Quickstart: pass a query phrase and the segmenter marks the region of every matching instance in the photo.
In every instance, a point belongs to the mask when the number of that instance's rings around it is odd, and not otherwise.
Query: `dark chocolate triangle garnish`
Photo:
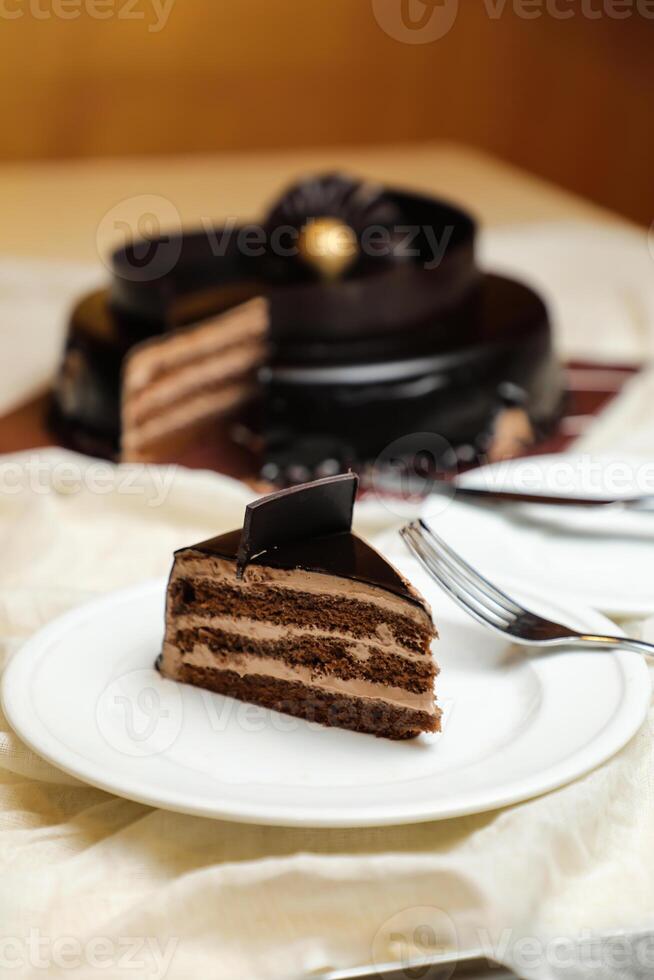
[[[274,548],[313,538],[350,531],[358,480],[355,474],[349,473],[300,485],[262,497],[247,506],[237,559],[237,574],[241,577],[246,566],[255,556]]]

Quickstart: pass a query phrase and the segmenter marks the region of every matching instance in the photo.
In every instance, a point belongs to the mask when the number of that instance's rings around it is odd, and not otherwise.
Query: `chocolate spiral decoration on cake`
[[[341,278],[363,275],[404,258],[396,227],[402,223],[402,211],[382,186],[368,181],[358,181],[337,172],[299,181],[285,193],[269,213],[264,225],[269,245],[265,263],[266,275],[274,281],[334,281]],[[382,254],[378,249],[374,256],[366,253],[365,233],[385,231],[389,246]],[[294,254],[279,255],[275,249],[275,238],[285,231],[296,244],[296,248],[283,250]]]

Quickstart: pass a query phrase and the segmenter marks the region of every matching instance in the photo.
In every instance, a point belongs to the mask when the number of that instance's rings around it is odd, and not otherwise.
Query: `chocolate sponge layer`
[[[376,647],[370,647],[368,657],[364,659],[351,653],[346,640],[322,636],[290,635],[280,640],[264,640],[229,631],[201,628],[178,630],[175,642],[182,653],[191,653],[198,643],[209,649],[215,657],[215,666],[219,669],[223,660],[236,654],[244,658],[251,656],[272,658],[293,666],[309,667],[316,676],[331,674],[347,680],[357,678],[374,682],[384,682],[417,693],[432,690],[436,671],[432,658],[419,661],[410,661]]]
[[[236,672],[205,669],[184,665],[180,678],[184,682],[244,701],[330,727],[338,727],[397,740],[415,738],[423,732],[435,732],[440,730],[440,710],[433,714],[391,706],[382,701],[368,700],[321,692],[304,685],[258,675],[240,676]]]
[[[387,627],[397,641],[409,650],[420,653],[428,649],[434,631],[429,622],[420,624],[403,615],[382,610],[378,607],[354,598],[327,595],[319,596],[296,589],[280,589],[274,586],[259,585],[246,590],[237,583],[213,582],[207,579],[180,579],[171,586],[171,598],[173,611],[178,614],[187,611],[240,618],[252,618],[279,623],[289,626],[312,626],[324,630],[346,631],[354,637],[364,639],[374,635],[379,626]]]

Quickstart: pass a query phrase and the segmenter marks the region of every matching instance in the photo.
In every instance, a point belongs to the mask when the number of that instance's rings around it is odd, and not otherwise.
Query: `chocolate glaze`
[[[236,577],[242,577],[245,567],[250,564],[285,570],[302,570],[335,576],[372,585],[411,601],[428,611],[426,603],[386,560],[351,531],[352,516],[358,481],[354,474],[344,474],[276,492],[260,498],[247,506],[243,528],[239,531],[232,531],[192,546],[190,550],[236,562]]]
[[[250,563],[254,566],[269,567],[282,570],[301,570],[339,577],[377,587],[407,600],[429,612],[427,604],[383,557],[354,533],[345,531],[337,533],[290,542],[270,549],[254,557]],[[242,529],[230,532],[193,546],[190,550],[232,561],[237,564],[242,533]]]
[[[82,302],[72,316],[65,360],[53,401],[53,418],[64,441],[85,451],[115,456],[120,444],[120,374],[125,353],[135,344],[214,314],[261,293],[269,298],[271,357],[261,376],[261,408],[255,436],[263,445],[264,477],[283,484],[372,462],[390,442],[407,433],[434,431],[453,446],[484,453],[508,385],[538,431],[546,429],[561,408],[562,376],[553,352],[546,308],[533,290],[507,279],[480,273],[474,259],[475,223],[464,211],[428,196],[366,185],[337,175],[304,181],[289,190],[273,209],[264,227],[269,232],[282,224],[298,228],[313,216],[334,215],[354,229],[359,239],[371,224],[391,230],[391,249],[383,256],[364,255],[335,282],[324,282],[296,256],[283,258],[264,247],[262,255],[248,254],[239,246],[238,227],[191,232],[137,243],[116,253],[111,288]],[[418,229],[409,247],[398,227]],[[443,249],[434,265],[435,242]]]
[[[248,563],[257,554],[303,540],[345,532],[351,529],[353,508],[359,479],[353,474],[344,474],[297,486],[262,497],[247,506],[238,555],[238,568],[240,577]]]
[[[359,366],[341,363],[332,367],[326,359],[320,368],[284,361],[280,352],[271,362],[263,419],[269,469],[285,472],[302,460],[306,476],[324,459],[333,458],[356,467],[361,460],[373,460],[393,441],[412,432],[438,433],[454,449],[467,443],[483,454],[491,437],[495,415],[508,403],[524,407],[537,431],[545,430],[560,408],[562,387],[561,370],[553,354],[550,329],[544,305],[531,290],[498,277],[486,276],[476,303],[469,306],[469,318],[462,328],[474,330],[475,344],[456,342],[458,315],[453,317],[442,332],[440,345],[434,342],[437,325],[416,341],[413,359],[362,359]]]
[[[217,313],[225,289],[234,285],[271,296],[271,333],[273,340],[309,342],[342,338],[363,340],[395,332],[455,306],[481,282],[474,260],[475,222],[464,211],[431,197],[386,189],[375,197],[378,211],[365,211],[366,225],[354,203],[355,191],[369,185],[349,180],[351,192],[340,208],[334,207],[329,190],[331,181],[344,179],[332,177],[320,180],[324,199],[321,205],[319,193],[305,194],[305,187],[318,181],[302,182],[289,190],[265,221],[266,243],[251,249],[240,246],[239,237],[248,228],[216,227],[205,233],[193,232],[152,240],[146,253],[142,242],[115,252],[109,302],[116,315],[138,316],[157,332],[181,325],[188,302],[204,295],[207,299],[206,316]],[[390,238],[383,250],[369,243],[354,266],[337,282],[322,283],[311,274],[297,254],[274,254],[270,231],[279,226],[298,231],[308,220],[326,213],[337,215],[352,225],[361,238],[368,228],[387,228]],[[288,199],[295,201],[295,209],[288,213]],[[304,213],[298,210],[307,197]]]

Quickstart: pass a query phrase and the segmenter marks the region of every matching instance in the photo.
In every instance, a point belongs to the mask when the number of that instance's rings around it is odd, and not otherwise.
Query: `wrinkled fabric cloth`
[[[413,826],[350,830],[283,829],[206,820],[151,809],[79,783],[34,755],[12,732],[0,712],[0,975],[21,977],[144,978],[252,980],[287,980],[358,965],[400,961],[438,947],[447,953],[478,950],[512,966],[520,976],[541,980],[639,980],[654,973],[654,806],[653,712],[636,737],[614,758],[582,779],[546,796],[496,812]],[[93,596],[168,572],[173,549],[239,525],[250,492],[221,476],[171,467],[113,467],[54,449],[0,459],[0,670],[38,628]],[[611,360],[647,360],[652,349],[651,274],[625,286],[603,273],[594,286],[612,300],[606,310],[600,304],[577,332],[574,324],[600,268],[593,264],[592,229],[561,230],[554,245],[555,226],[550,226],[540,246],[527,229],[484,234],[483,260],[527,280],[541,269],[541,285],[555,310],[557,337],[565,353],[591,357],[601,348]],[[593,451],[650,451],[654,446],[651,375],[641,375],[585,435],[581,447]],[[50,335],[50,359],[44,357],[26,385],[14,384],[12,398],[30,394],[54,370],[56,345]],[[6,375],[8,357],[28,364],[24,346],[4,318],[0,341]],[[601,269],[643,242],[635,231],[629,245],[621,233],[600,251]],[[654,640],[654,621],[629,625]],[[37,343],[42,327],[34,323],[29,343]],[[569,270],[575,254],[579,275]],[[358,527],[370,530],[362,515]]]
[[[129,956],[140,965],[139,977],[288,978],[326,969],[419,955],[423,929],[446,950],[481,949],[517,967],[525,977],[548,977],[548,958],[562,960],[566,937],[648,925],[648,911],[654,909],[654,803],[653,714],[648,724],[617,757],[576,783],[536,800],[498,812],[414,826],[355,830],[282,829],[212,821],[153,810],[78,783],[30,753],[0,716],[0,962],[18,963],[13,976],[40,976],[46,961],[51,975],[96,976],[114,976],[128,975]],[[237,525],[250,494],[243,486],[217,475],[168,467],[113,467],[54,449],[4,458],[0,471],[0,651],[5,664],[34,631],[60,613],[99,593],[168,572],[172,549]],[[30,472],[16,491],[18,472]]]

